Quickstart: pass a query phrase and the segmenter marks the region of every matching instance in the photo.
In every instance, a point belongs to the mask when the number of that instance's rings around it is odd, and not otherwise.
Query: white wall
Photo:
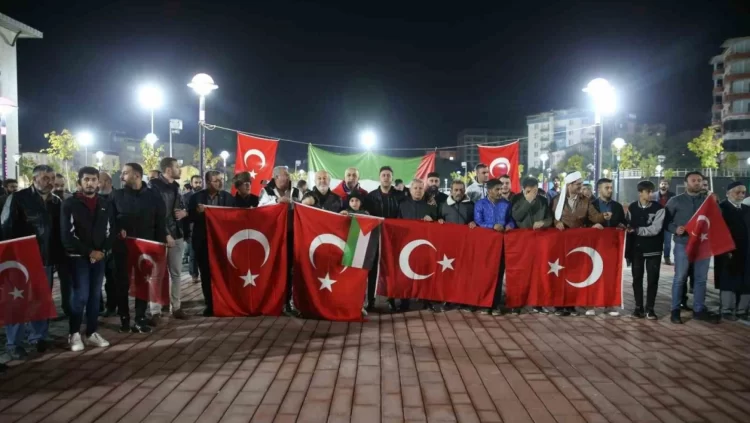
[[[16,47],[12,47],[4,40],[0,38],[0,97],[5,97],[11,100],[18,105],[17,76],[17,70]],[[6,143],[7,147],[7,156],[8,162],[6,166],[8,176],[11,177],[15,176],[15,165],[13,156],[18,153],[19,138],[18,119],[18,111],[16,111],[6,117],[7,133]],[[0,26],[0,31],[5,39],[12,40],[15,34]]]

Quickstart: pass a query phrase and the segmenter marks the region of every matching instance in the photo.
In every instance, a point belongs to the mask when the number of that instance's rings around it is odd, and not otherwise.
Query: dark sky
[[[0,11],[44,32],[44,40],[22,40],[18,47],[21,135],[24,150],[43,148],[43,131],[86,128],[102,131],[120,130],[139,137],[149,132],[149,114],[139,106],[136,94],[139,82],[157,82],[166,91],[166,108],[157,112],[157,134],[166,141],[169,117],[184,119],[183,142],[197,139],[197,98],[185,84],[199,71],[211,74],[220,88],[208,98],[208,121],[219,125],[315,143],[354,144],[361,127],[375,127],[384,146],[432,147],[453,144],[460,129],[470,127],[525,128],[525,115],[552,109],[588,105],[581,88],[593,77],[607,77],[620,93],[620,108],[637,113],[640,121],[668,123],[670,132],[703,127],[710,122],[711,74],[708,61],[726,38],[750,35],[750,1],[569,2],[446,2],[345,2],[320,5],[302,2],[147,1],[87,2],[4,0]],[[209,133],[208,146],[234,151],[233,134]],[[290,159],[303,158],[305,153],[286,145],[281,153]]]

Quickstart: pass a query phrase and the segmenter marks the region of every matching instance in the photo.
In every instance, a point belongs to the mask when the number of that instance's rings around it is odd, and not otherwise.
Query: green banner
[[[393,179],[402,179],[407,183],[415,177],[425,178],[427,172],[434,170],[434,152],[424,156],[402,158],[388,156],[371,152],[348,154],[335,153],[309,145],[308,150],[308,164],[309,178],[313,178],[314,173],[319,170],[325,170],[329,172],[332,180],[343,180],[347,167],[355,167],[359,170],[360,180],[363,186],[369,185],[366,181],[379,182],[379,169],[383,166],[390,166],[393,170]]]

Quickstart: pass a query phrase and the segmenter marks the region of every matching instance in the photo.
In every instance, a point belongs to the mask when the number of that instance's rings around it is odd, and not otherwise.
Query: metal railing
[[[713,169],[711,172],[713,177],[750,177],[750,168],[744,168],[740,169]],[[638,168],[634,169],[622,169],[620,172],[620,177],[624,179],[637,179],[644,178],[642,170]],[[689,172],[695,171],[696,169],[670,169],[674,177],[684,177]],[[708,169],[697,169],[698,170],[705,175],[709,174]],[[655,171],[652,177],[658,177],[663,176],[664,171],[659,176]],[[613,176],[617,178],[617,172],[613,172]]]

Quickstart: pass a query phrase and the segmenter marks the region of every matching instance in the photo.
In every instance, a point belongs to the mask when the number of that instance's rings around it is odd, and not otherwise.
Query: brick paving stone
[[[113,343],[111,348],[86,350],[77,354],[58,348],[23,363],[11,362],[9,372],[0,376],[0,413],[3,422],[250,422],[408,422],[412,421],[597,423],[604,422],[745,422],[750,410],[750,326],[742,322],[710,325],[690,320],[686,312],[684,326],[670,325],[668,318],[672,268],[663,265],[656,309],[662,320],[653,322],[626,317],[633,305],[629,269],[625,269],[625,316],[565,317],[526,314],[496,317],[454,310],[438,314],[418,310],[403,314],[371,314],[366,322],[326,322],[283,317],[203,318],[200,288],[192,284],[186,274],[183,280],[185,309],[192,317],[186,321],[167,320],[149,335],[116,333],[117,318],[102,319],[102,334]],[[53,338],[64,340],[67,322],[51,322],[50,331]],[[715,310],[718,296],[710,279],[706,304]],[[58,283],[53,292],[59,305]]]

